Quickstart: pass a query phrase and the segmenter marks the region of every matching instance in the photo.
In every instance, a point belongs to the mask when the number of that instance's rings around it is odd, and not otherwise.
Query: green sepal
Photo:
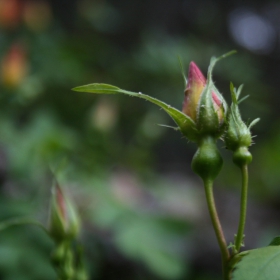
[[[200,134],[205,135],[212,135],[218,138],[220,134],[220,123],[217,112],[215,110],[213,103],[212,96],[212,92],[213,90],[210,82],[210,84],[207,83],[207,84],[201,95],[201,96],[198,107],[198,112],[197,127]]]
[[[178,58],[180,66],[181,72],[184,82],[184,86],[186,87],[187,86],[187,82],[188,80],[185,74],[184,70],[183,63],[180,56],[178,56]]]
[[[178,126],[182,134],[187,137],[191,141],[196,142],[198,138],[198,133],[194,121],[189,117],[180,111],[173,107],[157,99],[141,93],[133,92],[124,90],[112,85],[96,83],[92,83],[94,84],[90,84],[73,88],[72,90],[80,92],[86,92],[100,94],[125,94],[134,97],[138,97],[144,99],[161,107],[164,111],[168,113],[169,115],[174,121]]]
[[[220,137],[223,132],[224,117],[226,114],[228,109],[226,101],[215,86],[212,78],[212,74],[215,64],[220,60],[236,52],[232,51],[218,58],[214,57],[211,58],[209,67],[208,68],[207,78],[207,82],[205,87],[201,95],[198,107],[198,113],[197,126],[200,133],[206,135],[211,135],[217,138]],[[222,115],[220,118],[214,106],[212,95],[213,91],[221,102],[220,112]]]
[[[254,119],[249,125],[248,128],[250,129],[256,124],[260,121],[260,118],[258,118]]]

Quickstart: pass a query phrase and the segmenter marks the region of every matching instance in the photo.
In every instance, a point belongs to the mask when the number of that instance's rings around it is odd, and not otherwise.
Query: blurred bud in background
[[[117,106],[114,102],[109,99],[105,98],[101,98],[98,102],[93,108],[90,114],[90,116],[91,124],[98,129],[105,132],[108,131],[112,130],[115,126],[118,119],[118,110]]]
[[[50,211],[49,232],[53,239],[60,242],[66,239],[72,239],[76,238],[79,232],[80,228],[80,222],[73,204],[63,193],[59,185],[56,183],[52,191],[52,195]]]
[[[13,29],[18,27],[20,23],[21,19],[21,13],[22,9],[23,1],[19,0],[0,0],[0,25],[2,28],[9,29]]]
[[[13,44],[5,55],[1,63],[1,79],[4,86],[10,88],[15,88],[19,86],[23,81],[27,75],[28,71],[28,64],[26,52],[22,45],[16,43],[14,44]]]

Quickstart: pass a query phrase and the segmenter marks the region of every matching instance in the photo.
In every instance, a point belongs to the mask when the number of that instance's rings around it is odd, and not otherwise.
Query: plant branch
[[[206,197],[208,208],[212,223],[216,236],[220,248],[222,259],[222,261],[224,280],[230,279],[228,277],[227,267],[227,263],[230,257],[229,251],[228,251],[226,242],[221,224],[218,215],[216,208],[213,192],[213,181],[211,180],[204,180],[204,182]]]
[[[248,184],[248,169],[247,165],[243,165],[241,168],[242,176],[242,184],[241,197],[240,210],[239,225],[237,235],[235,241],[235,249],[237,253],[239,252],[241,247],[242,247],[244,236],[244,231],[246,219],[247,202]]]
[[[32,225],[40,227],[45,232],[49,235],[49,234],[46,228],[40,223],[36,221],[32,220],[29,218],[14,218],[10,219],[3,221],[0,222],[0,232],[9,228],[9,227],[23,225]]]

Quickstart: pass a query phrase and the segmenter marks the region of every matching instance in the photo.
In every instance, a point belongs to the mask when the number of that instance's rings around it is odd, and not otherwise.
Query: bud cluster
[[[223,97],[215,86],[212,77],[212,73],[214,66],[218,60],[228,55],[228,54],[218,58],[212,58],[208,69],[207,80],[194,62],[190,63],[188,75],[188,79],[185,78],[186,82],[185,96],[183,104],[182,112],[193,122],[193,126],[188,128],[192,132],[186,132],[181,129],[182,133],[187,137],[193,133],[195,137],[190,139],[197,143],[198,149],[193,159],[192,166],[193,170],[204,180],[213,180],[218,174],[222,166],[222,160],[215,143],[218,138],[223,137],[227,148],[233,151],[233,161],[240,167],[251,162],[252,157],[247,148],[251,145],[252,139],[250,129],[259,119],[255,120],[248,126],[242,121],[239,110],[238,105],[243,100],[238,100],[242,89],[242,85],[237,91],[231,83],[232,104],[229,110],[226,102]]]

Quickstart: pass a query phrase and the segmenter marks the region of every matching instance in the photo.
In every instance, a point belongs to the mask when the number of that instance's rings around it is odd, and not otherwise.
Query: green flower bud
[[[216,138],[220,137],[223,132],[225,116],[227,109],[227,105],[224,99],[215,86],[212,80],[212,71],[214,66],[216,62],[220,59],[212,58],[210,64],[208,71],[208,79],[206,79],[200,70],[194,62],[190,63],[188,78],[185,93],[185,97],[182,111],[194,121],[196,133],[199,135],[198,139],[202,138],[206,135],[211,136]]]
[[[192,163],[192,168],[195,173],[201,177],[204,181],[207,180],[213,181],[217,176],[222,168],[223,162],[222,158],[218,150],[215,141],[216,140],[212,137],[204,137],[199,144],[199,145],[198,149],[193,158]]]
[[[232,103],[227,115],[226,122],[226,128],[224,136],[224,140],[227,148],[235,153],[233,155],[233,160],[236,165],[241,166],[249,164],[252,160],[252,156],[248,150],[248,148],[252,142],[252,138],[250,128],[260,120],[258,119],[255,120],[248,126],[243,122],[239,111],[238,105],[242,100],[238,102],[238,99],[242,89],[241,85],[237,91],[236,90],[231,83]]]
[[[52,195],[50,211],[49,226],[49,234],[53,237],[55,241],[60,242],[66,239],[74,239],[78,235],[80,228],[80,222],[76,212],[73,205],[68,198],[66,198],[58,184],[55,185],[52,191]]]

